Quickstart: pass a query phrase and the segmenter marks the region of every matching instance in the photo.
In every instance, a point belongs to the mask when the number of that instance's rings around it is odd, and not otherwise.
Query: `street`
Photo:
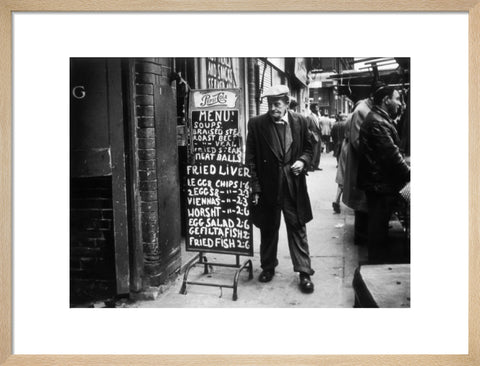
[[[336,168],[336,159],[330,154],[322,154],[320,166],[323,170],[309,173],[307,180],[314,218],[307,226],[308,237],[313,268],[316,272],[312,277],[315,287],[314,294],[302,294],[298,287],[298,274],[294,273],[289,254],[285,228],[282,217],[278,250],[279,263],[273,280],[268,283],[260,283],[257,279],[261,271],[259,259],[259,230],[254,227],[254,236],[253,279],[249,280],[247,270],[241,271],[238,286],[238,301],[232,301],[232,288],[226,288],[188,285],[186,295],[179,293],[183,279],[183,273],[172,279],[159,289],[153,288],[136,301],[124,306],[152,308],[163,307],[171,308],[194,307],[295,307],[352,308],[354,303],[354,294],[352,286],[353,273],[360,260],[366,260],[366,248],[353,246],[353,212],[343,205],[341,214],[333,214],[332,203],[335,197],[337,186],[335,182]],[[232,284],[235,270],[231,268],[216,267],[208,274],[203,274],[203,266],[198,265],[190,270],[189,281],[206,281],[216,283]],[[212,253],[207,253],[208,262],[235,263],[235,256]],[[249,258],[241,257],[241,263]]]

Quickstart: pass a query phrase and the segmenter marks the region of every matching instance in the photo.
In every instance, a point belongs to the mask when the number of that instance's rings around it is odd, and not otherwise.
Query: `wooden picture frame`
[[[232,1],[207,0],[200,2],[174,1],[144,1],[140,2],[99,0],[94,2],[70,0],[51,0],[41,1],[5,0],[0,3],[0,72],[0,151],[0,177],[1,187],[0,206],[2,210],[0,227],[0,364],[5,365],[193,365],[384,365],[480,365],[480,288],[479,213],[479,190],[480,170],[478,166],[480,131],[480,78],[479,74],[480,46],[480,0],[428,0],[422,1],[408,0],[393,2],[360,0],[353,2],[341,2],[333,0],[311,0],[302,2],[238,0]],[[469,18],[469,199],[469,346],[467,355],[256,355],[24,355],[12,354],[12,172],[12,12],[110,11],[257,11],[282,11],[304,11],[311,12],[322,11],[403,12],[408,11],[431,12],[468,12]]]

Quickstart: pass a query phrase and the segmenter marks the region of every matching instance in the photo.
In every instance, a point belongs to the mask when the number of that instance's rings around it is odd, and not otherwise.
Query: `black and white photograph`
[[[70,203],[69,300],[71,308],[410,308],[410,109],[410,57],[176,57],[70,58]]]

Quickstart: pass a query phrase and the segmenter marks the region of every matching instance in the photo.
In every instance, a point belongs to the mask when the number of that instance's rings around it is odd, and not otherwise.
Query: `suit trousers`
[[[388,261],[389,251],[389,242],[388,238],[389,222],[393,211],[395,200],[395,196],[390,194],[385,194],[381,195],[373,192],[366,192],[368,211],[368,259],[369,263],[374,264],[383,263]]]
[[[261,234],[261,243],[260,248],[261,266],[263,270],[273,271],[278,264],[277,253],[279,234],[281,211],[283,214],[286,226],[289,249],[294,271],[306,273],[310,275],[314,274],[311,265],[308,242],[305,224],[301,224],[298,219],[296,204],[289,193],[286,181],[284,181],[281,190],[282,194],[279,198],[278,203],[270,212],[266,212],[265,216],[269,218],[260,230]]]

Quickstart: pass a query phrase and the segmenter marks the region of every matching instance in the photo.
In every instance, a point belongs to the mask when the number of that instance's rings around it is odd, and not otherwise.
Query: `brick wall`
[[[136,130],[137,134],[138,160],[138,185],[140,193],[140,209],[141,237],[144,253],[144,259],[147,264],[158,262],[160,257],[158,235],[159,229],[158,216],[154,209],[158,207],[156,158],[155,143],[155,131],[154,110],[153,91],[155,80],[155,74],[144,71],[149,62],[146,58],[145,60],[137,60],[135,67],[136,74],[135,79],[136,84],[135,88]]]
[[[157,146],[158,141],[164,141],[158,136],[163,136],[168,128],[164,127],[166,123],[173,123],[176,131],[176,117],[172,115],[172,121],[159,120],[159,108],[168,108],[165,104],[155,105],[154,88],[158,92],[161,87],[170,88],[169,76],[171,71],[169,59],[153,58],[135,59],[135,108],[136,140],[138,155],[138,170],[137,179],[139,190],[139,215],[141,238],[144,255],[144,263],[145,285],[157,285],[163,282],[165,278],[178,268],[180,264],[180,253],[178,249],[172,256],[165,244],[166,238],[160,236],[164,222],[160,222],[162,216],[159,211],[159,201],[164,205],[164,198],[160,197],[168,188],[165,181],[157,181],[164,178],[165,172],[159,170],[159,166],[163,166],[163,162],[157,161],[157,156],[164,160],[171,159],[172,153],[176,153],[176,136],[168,140],[173,142],[175,150],[169,152],[169,156],[162,155],[163,146]],[[172,160],[172,164],[176,164],[176,160]],[[172,211],[172,215],[176,214]]]
[[[93,299],[112,296],[115,292],[114,242],[113,231],[112,187],[111,176],[104,177],[72,178],[70,186],[70,290],[71,303],[86,301]]]

